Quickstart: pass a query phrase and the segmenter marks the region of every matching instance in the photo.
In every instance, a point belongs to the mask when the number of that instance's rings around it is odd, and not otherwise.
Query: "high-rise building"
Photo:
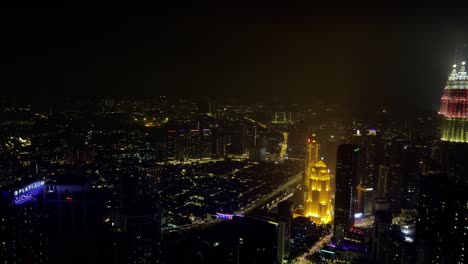
[[[362,185],[358,185],[360,186],[357,186],[357,212],[362,213],[364,217],[365,216],[370,216],[372,213],[372,207],[374,195],[374,191],[373,188],[370,188]]]
[[[109,264],[112,247],[111,235],[107,230],[104,216],[105,212],[105,200],[96,192],[85,182],[81,182],[71,176],[67,178],[58,177],[48,183],[42,180],[23,185],[13,185],[0,190],[0,263],[93,263],[97,262]]]
[[[102,111],[105,112],[111,112],[115,110],[116,102],[117,101],[113,98],[104,98],[102,101]]]
[[[440,156],[443,160],[439,161],[442,171],[447,174],[450,182],[460,186],[468,186],[468,163],[465,156],[468,155],[468,128],[468,77],[465,68],[465,62],[462,62],[461,70],[457,72],[457,66],[453,64],[453,69],[450,75],[441,100],[441,105],[439,113],[441,117],[440,128],[440,132],[442,143],[440,146]]]
[[[212,116],[216,116],[217,109],[216,106],[216,101],[213,99],[208,99],[208,110],[207,115]]]
[[[166,156],[170,159],[179,159],[180,157],[180,138],[179,134],[177,130],[169,130],[167,131],[166,144]]]
[[[391,202],[392,207],[391,211],[396,213],[400,211],[402,206],[402,199],[404,187],[404,182],[402,164],[403,156],[404,149],[407,144],[406,140],[400,139],[392,140],[392,144],[388,146],[389,157],[388,161],[389,169],[389,184],[388,197]]]
[[[322,224],[328,224],[332,219],[332,205],[331,176],[330,171],[322,160],[318,160],[318,154],[319,144],[316,139],[316,135],[314,133],[308,141],[308,149],[306,162],[305,181],[305,198],[304,202],[305,210],[305,216],[310,217],[315,223]]]
[[[398,225],[392,225],[392,213],[386,210],[377,210],[375,213],[374,227],[372,231],[373,235],[372,240],[372,258],[375,263],[385,263],[383,264],[399,263],[404,264],[415,263],[415,257],[416,257],[414,244],[410,242],[409,238],[404,237],[402,232],[409,232],[407,229],[401,230]]]
[[[357,169],[358,165],[358,154],[359,148],[350,144],[343,144],[338,147],[336,170],[336,181],[335,196],[334,219],[334,233],[335,240],[339,242],[343,239],[345,230],[348,230],[351,225],[352,227],[354,214],[353,197],[356,193],[355,187],[358,183]]]
[[[49,239],[46,230],[46,217],[41,211],[42,206],[37,201],[40,196],[44,195],[45,184],[43,180],[27,184],[16,184],[6,187],[0,188],[0,263],[49,263],[48,255]]]
[[[457,72],[457,65],[453,65],[452,73],[451,71],[441,99],[441,105],[439,113],[442,117],[441,130],[441,136],[442,140],[452,142],[463,142],[468,143],[468,77],[465,68],[465,62],[463,62],[459,72]]]
[[[383,151],[383,146],[380,133],[375,129],[369,129],[366,134],[362,134],[358,129],[351,139],[351,143],[359,147],[359,169],[358,167],[359,182],[367,187],[377,189],[378,176],[378,166],[383,163],[384,156]]]
[[[186,153],[186,157],[196,159],[201,158],[201,154],[202,154],[200,150],[201,146],[201,136],[202,136],[199,129],[190,129],[187,136],[186,148],[187,152]]]
[[[205,129],[207,128],[201,130],[201,139],[200,148],[201,158],[210,158],[212,154],[212,134],[210,129]]]
[[[224,156],[225,154],[225,146],[226,148],[225,142],[225,138],[222,132],[218,123],[214,122],[209,124],[209,126],[211,142],[210,147],[211,145],[211,157],[214,158],[219,158]]]
[[[310,166],[314,164],[319,160],[319,156],[318,152],[319,148],[319,143],[318,145],[316,134],[312,134],[310,138],[308,139],[307,144],[307,156],[305,160],[305,172],[303,176],[303,180],[304,202],[304,206],[305,206],[307,198],[309,179],[307,171],[309,167]]]
[[[466,263],[466,249],[468,238],[468,197],[465,190],[468,185],[468,162],[466,158],[468,154],[468,100],[468,79],[465,69],[465,62],[457,73],[457,66],[453,64],[453,69],[449,76],[441,101],[441,107],[439,113],[441,117],[440,129],[441,133],[440,156],[443,159],[438,162],[442,168],[437,168],[438,173],[429,173],[420,177],[420,182],[417,209],[416,237],[418,252],[418,263]]]
[[[388,166],[380,165],[379,167],[378,182],[377,195],[380,197],[386,197],[389,191],[389,177],[390,169]]]
[[[290,240],[290,230],[291,222],[289,218],[277,217],[272,217],[261,215],[252,215],[244,217],[233,216],[233,222],[236,232],[238,244],[236,257],[237,259],[237,263],[271,263],[278,264],[285,263],[289,254]]]
[[[402,154],[402,158],[401,163],[400,172],[402,179],[402,194],[400,198],[401,209],[408,209],[412,210],[416,208],[419,189],[418,183],[421,172],[420,167],[420,152],[412,145],[408,145],[403,149]]]
[[[193,159],[210,158],[212,155],[212,134],[210,129],[197,129],[186,130],[188,129],[169,130],[167,131],[166,142],[166,154],[169,159],[183,160],[184,159]]]
[[[436,174],[434,175],[427,175],[422,177],[418,203],[416,229],[416,238],[418,246],[418,263],[466,263],[466,250],[468,238],[467,234],[468,226],[468,198],[465,187],[456,185],[448,181],[443,175]]]

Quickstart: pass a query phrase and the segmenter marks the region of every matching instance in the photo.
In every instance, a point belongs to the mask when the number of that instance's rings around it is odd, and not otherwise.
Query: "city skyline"
[[[155,2],[137,6],[65,4],[59,8],[7,8],[1,18],[5,25],[4,92],[0,97],[0,263],[81,264],[85,263],[140,264],[253,264],[376,263],[388,264],[465,263],[468,220],[468,77],[465,63],[468,56],[468,5],[443,3],[381,5],[313,2],[295,5],[290,3],[225,7],[201,4],[170,7]]]

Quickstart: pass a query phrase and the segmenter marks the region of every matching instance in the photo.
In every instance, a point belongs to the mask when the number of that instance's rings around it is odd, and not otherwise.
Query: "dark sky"
[[[148,6],[137,8],[125,6],[71,6],[62,8],[20,9],[6,9],[2,10],[3,44],[6,55],[1,61],[5,68],[2,87],[8,87],[15,93],[34,88],[36,93],[46,94],[111,95],[212,95],[218,98],[229,95],[250,100],[282,100],[292,102],[311,102],[318,98],[331,101],[346,102],[349,107],[368,105],[382,105],[411,110],[414,105],[421,108],[436,109],[441,92],[454,58],[454,48],[462,49],[468,41],[468,10],[465,6],[432,4],[408,6],[374,6],[318,5],[284,7],[285,3],[277,6],[248,6],[233,8]]]

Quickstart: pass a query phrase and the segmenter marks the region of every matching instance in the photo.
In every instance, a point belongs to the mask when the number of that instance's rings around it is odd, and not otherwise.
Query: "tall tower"
[[[418,250],[418,257],[419,263],[466,263],[466,247],[468,239],[468,234],[463,230],[468,230],[468,197],[465,192],[468,185],[468,135],[468,80],[465,68],[465,61],[458,72],[455,64],[450,74],[441,99],[441,105],[439,113],[441,118],[440,127],[441,136],[440,149],[440,161],[441,168],[438,172],[425,174],[420,177],[420,188],[417,206],[416,239]]]
[[[319,144],[316,137],[316,134],[312,134],[310,138],[308,138],[307,143],[307,155],[305,161],[305,165],[304,182],[305,186],[307,186],[308,179],[307,174],[307,170],[310,165],[311,164],[315,164],[319,159],[318,151],[319,149]]]
[[[325,224],[330,222],[332,218],[332,211],[331,200],[332,196],[331,191],[331,175],[329,170],[324,162],[318,158],[319,143],[317,142],[316,135],[312,133],[312,137],[308,141],[308,148],[306,162],[306,170],[304,175],[305,195],[304,199],[305,211],[305,215],[313,220],[316,224]]]
[[[468,143],[468,77],[465,68],[465,62],[462,62],[461,70],[457,73],[457,65],[453,65],[453,69],[449,76],[448,80],[441,99],[441,105],[439,113],[442,117],[441,128],[441,139],[445,141],[454,142],[459,142]]]

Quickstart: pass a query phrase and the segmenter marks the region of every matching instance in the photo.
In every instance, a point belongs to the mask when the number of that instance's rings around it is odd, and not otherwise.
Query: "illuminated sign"
[[[44,186],[45,182],[43,181],[39,181],[28,185],[25,187],[18,189],[14,191],[14,196],[17,196],[30,191],[41,187]]]
[[[45,184],[45,181],[39,181],[30,184],[24,187],[17,189],[13,191],[13,200],[14,204],[18,205],[24,203],[33,199],[40,192],[42,188]]]
[[[230,214],[216,213],[216,217],[219,219],[230,220],[232,220],[233,216],[242,217],[244,217],[244,215],[240,214],[233,214],[235,215]]]
[[[217,218],[220,219],[228,220],[232,220],[233,215],[228,214],[216,213]]]
[[[349,230],[349,233],[352,233],[362,235],[364,234],[364,230],[353,227],[352,226]]]
[[[355,220],[357,218],[362,218],[363,217],[363,213],[355,213],[354,216]]]

